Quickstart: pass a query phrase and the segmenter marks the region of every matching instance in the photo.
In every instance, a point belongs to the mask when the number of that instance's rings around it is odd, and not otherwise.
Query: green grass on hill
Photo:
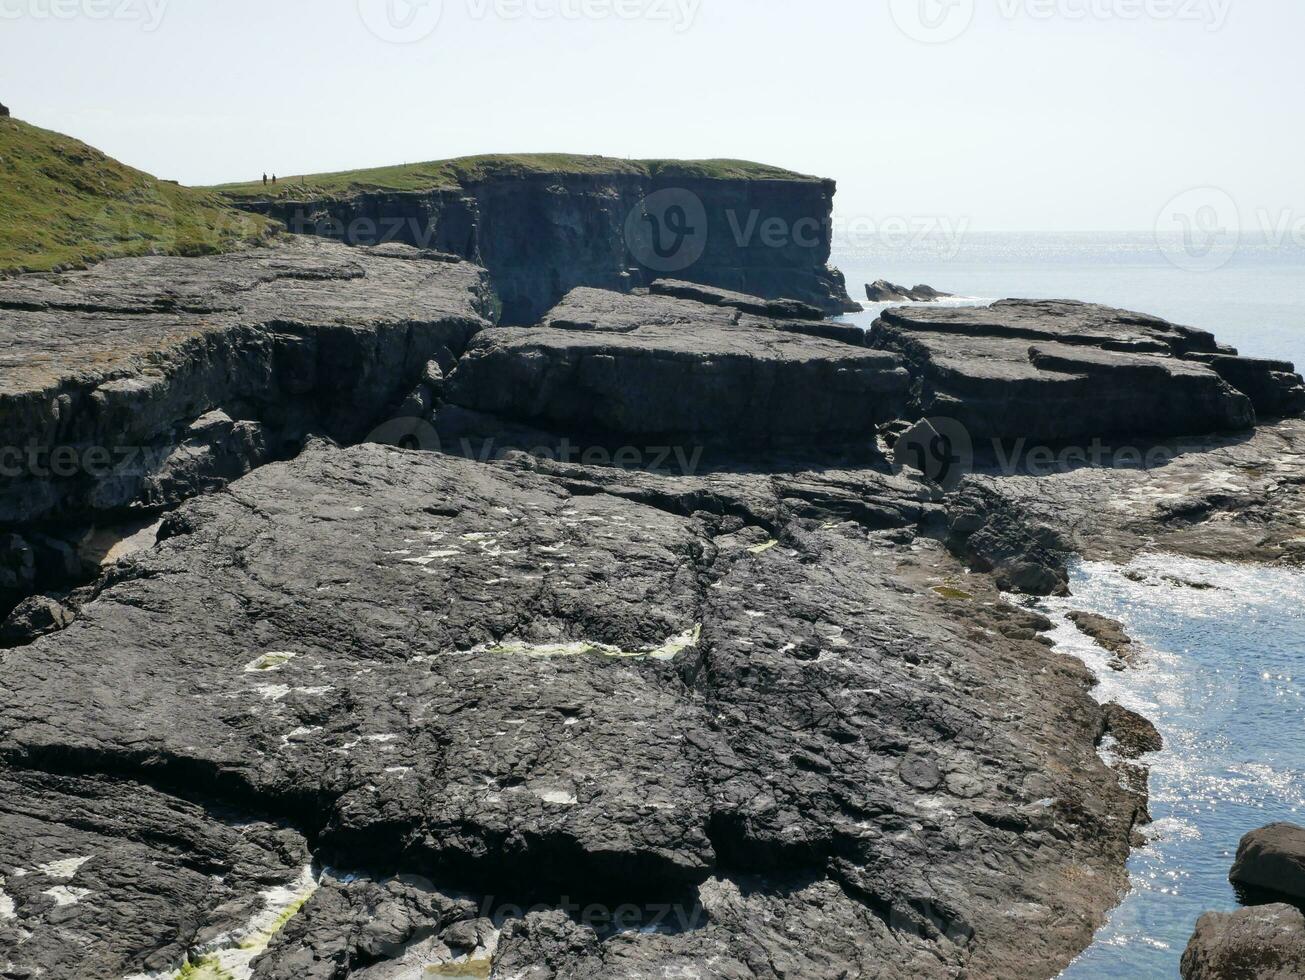
[[[278,185],[265,187],[261,180],[207,188],[233,200],[259,200],[271,198],[336,197],[364,191],[421,191],[436,188],[462,186],[492,177],[541,173],[654,175],[674,177],[812,181],[818,179],[766,165],[734,160],[675,161],[669,160],[630,160],[606,157],[559,154],[515,154],[511,155],[487,155],[344,172],[279,177]]]
[[[213,193],[185,188],[130,168],[80,141],[9,118],[0,118],[0,272],[38,271],[81,266],[106,258],[152,254],[198,255],[224,251],[271,235],[272,223],[230,207]]]

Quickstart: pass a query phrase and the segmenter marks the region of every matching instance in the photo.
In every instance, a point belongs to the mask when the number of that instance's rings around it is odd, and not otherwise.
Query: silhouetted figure
[[[274,186],[277,182],[277,177],[274,173],[272,176],[272,183]]]
[[[268,186],[269,179],[267,173],[264,173],[262,178],[264,186]]]

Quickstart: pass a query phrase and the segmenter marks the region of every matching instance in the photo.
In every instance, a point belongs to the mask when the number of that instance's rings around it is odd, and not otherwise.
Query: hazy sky
[[[1150,229],[1173,197],[1193,187],[1219,187],[1236,202],[1244,226],[1257,226],[1261,215],[1304,215],[1305,2],[1287,0],[428,0],[411,6],[406,0],[0,0],[0,100],[26,121],[78,136],[135,166],[192,184],[406,162],[493,151],[569,151],[640,157],[742,157],[838,178],[840,215],[876,220],[944,217],[976,229]]]

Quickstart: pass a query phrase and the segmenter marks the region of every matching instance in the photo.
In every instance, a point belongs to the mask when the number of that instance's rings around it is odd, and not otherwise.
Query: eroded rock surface
[[[1211,334],[1147,316],[1095,305],[1062,301],[1004,300],[985,308],[893,308],[884,312],[873,328],[874,346],[904,354],[917,381],[914,409],[921,415],[951,417],[963,424],[974,439],[1025,439],[1056,443],[1114,437],[1160,437],[1250,430],[1258,416],[1294,415],[1305,408],[1305,385],[1290,365],[1238,358],[1236,352],[1218,345]]]
[[[33,539],[31,531],[51,530],[68,545],[67,531],[126,511],[164,508],[241,475],[262,462],[297,451],[306,433],[319,432],[345,441],[360,438],[416,385],[426,364],[440,352],[461,352],[486,321],[491,303],[483,269],[402,246],[360,250],[313,239],[289,239],[271,248],[196,259],[158,257],[107,261],[85,272],[21,277],[0,282],[0,427],[3,431],[0,524],[22,539],[0,547],[0,606],[6,608],[44,584],[61,580],[59,546]]]
[[[549,327],[492,329],[478,337],[449,380],[448,400],[456,406],[546,428],[640,439],[667,438],[744,446],[858,441],[871,444],[876,423],[896,418],[905,406],[908,377],[899,356],[784,330],[782,322],[754,317],[735,309],[668,296],[630,295],[584,289],[575,291],[544,319]]]
[[[1094,754],[1104,720],[1085,667],[1031,639],[1029,614],[1003,604],[986,577],[968,575],[940,544],[918,532],[941,522],[936,490],[866,469],[678,478],[516,460],[492,465],[422,452],[319,446],[185,505],[166,521],[160,545],[118,564],[71,627],[3,655],[6,684],[0,694],[0,754],[13,779],[117,778],[282,820],[306,837],[320,863],[368,871],[369,886],[327,881],[254,966],[255,977],[387,977],[384,959],[484,956],[502,972],[552,977],[657,976],[681,966],[725,976],[1044,977],[1085,945],[1119,892],[1130,836],[1145,807]],[[686,927],[611,930],[566,913],[563,901],[675,908],[687,915]],[[175,954],[175,934],[142,943],[138,960]]]
[[[1196,931],[1183,956],[1181,965],[1183,980],[1294,980],[1305,975],[1305,919],[1300,910],[1288,905],[1269,905],[1243,909],[1231,914],[1208,913],[1199,920]]]
[[[196,949],[227,945],[222,936],[239,930],[266,910],[268,894],[298,886],[310,859],[303,837],[292,829],[236,812],[223,812],[106,775],[85,776],[0,770],[0,976],[19,978],[121,978],[149,973],[169,977]]]
[[[986,466],[966,479],[1032,525],[1052,528],[1065,549],[1087,558],[1126,562],[1147,549],[1225,561],[1251,561],[1295,565],[1305,563],[1305,422],[1289,419],[1240,436],[1191,439],[1153,445],[1125,454],[1127,461],[1114,467],[1072,457],[1044,467],[1008,469]]]

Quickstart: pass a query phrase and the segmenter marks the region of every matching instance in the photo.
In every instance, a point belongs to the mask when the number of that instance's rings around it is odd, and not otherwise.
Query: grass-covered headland
[[[439,188],[459,187],[498,177],[526,176],[533,174],[594,175],[635,175],[683,178],[816,181],[815,178],[771,166],[739,160],[707,160],[697,161],[639,160],[564,154],[495,154],[376,168],[309,175],[280,176],[276,185],[265,185],[260,181],[226,184],[208,189],[236,201],[313,197],[343,197],[369,191],[419,192]]]
[[[152,254],[198,255],[224,251],[268,237],[274,226],[265,219],[234,209],[211,192],[183,187],[136,170],[75,139],[6,117],[0,119],[0,273],[77,267],[108,258]]]

